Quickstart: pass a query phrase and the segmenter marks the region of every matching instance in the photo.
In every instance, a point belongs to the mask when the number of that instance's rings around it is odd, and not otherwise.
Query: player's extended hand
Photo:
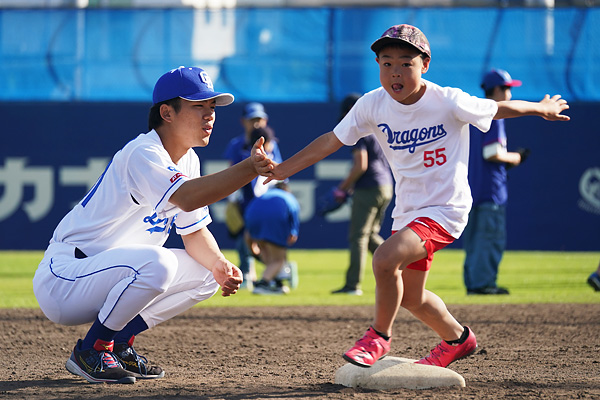
[[[263,175],[267,177],[267,178],[263,183],[263,184],[267,184],[271,181],[282,181],[288,178],[288,175],[284,174],[284,173],[281,168],[279,163],[273,162],[272,165],[273,167],[269,173],[270,174]]]
[[[243,281],[243,275],[240,269],[227,260],[219,260],[213,267],[212,271],[215,279],[221,287],[222,292],[222,296],[226,297],[236,293]]]
[[[569,121],[570,117],[566,115],[560,114],[565,110],[569,109],[569,105],[568,105],[566,100],[562,99],[560,95],[555,95],[551,97],[547,94],[540,102],[542,106],[544,111],[541,116],[545,119],[551,121]]]
[[[250,157],[253,164],[254,168],[258,174],[265,176],[270,176],[271,171],[274,167],[273,162],[267,155],[265,151],[263,146],[265,141],[264,137],[260,137],[254,144],[252,148]]]

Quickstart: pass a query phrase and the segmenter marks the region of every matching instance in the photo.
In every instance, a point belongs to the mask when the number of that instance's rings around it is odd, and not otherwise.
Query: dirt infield
[[[340,355],[368,328],[371,318],[372,307],[196,308],[139,336],[135,348],[167,371],[164,379],[138,382],[133,385],[94,385],[68,373],[63,367],[77,338],[85,334],[86,326],[64,327],[48,322],[39,310],[0,310],[0,334],[5,343],[0,361],[0,399],[111,399],[119,397],[134,399],[291,399],[295,400],[334,399],[395,399],[410,398],[433,399],[600,399],[600,304],[577,305],[533,305],[449,306],[451,312],[462,322],[472,327],[478,338],[479,348],[473,356],[456,362],[449,367],[466,378],[466,388],[380,391],[348,388],[334,384],[335,371],[345,363]],[[427,353],[438,341],[433,332],[402,310],[397,318],[391,355],[417,359]]]

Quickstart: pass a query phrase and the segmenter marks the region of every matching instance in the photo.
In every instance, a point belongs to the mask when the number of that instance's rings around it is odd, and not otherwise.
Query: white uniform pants
[[[139,313],[150,328],[179,314],[215,294],[220,289],[211,272],[198,263],[182,249],[168,249],[163,247],[147,245],[124,246],[108,250],[91,257],[75,259],[73,246],[61,243],[52,243],[48,248],[36,272],[33,282],[34,293],[43,312],[53,322],[64,325],[76,325],[93,322],[97,318],[109,329],[119,331]]]

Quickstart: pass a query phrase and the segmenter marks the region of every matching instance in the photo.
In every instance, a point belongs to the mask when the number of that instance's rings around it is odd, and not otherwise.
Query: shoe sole
[[[356,366],[363,368],[368,368],[372,367],[373,363],[372,365],[361,363],[353,359],[345,354],[343,354],[343,358],[350,363]],[[387,354],[386,354],[382,356],[375,362],[381,360],[387,356]]]
[[[478,345],[476,345],[474,349],[468,353],[457,359],[452,361],[449,365],[453,362],[458,360],[466,358],[474,354],[477,349],[478,349]]]
[[[128,384],[132,384],[136,382],[136,378],[132,376],[130,377],[124,377],[118,380],[114,380],[100,379],[93,377],[85,372],[78,366],[76,362],[70,359],[66,363],[65,368],[66,366],[67,371],[74,375],[82,377],[91,383],[107,383]]]
[[[163,370],[160,375],[144,375],[130,371],[128,372],[130,372],[134,375],[136,379],[159,379],[164,377],[165,373]]]

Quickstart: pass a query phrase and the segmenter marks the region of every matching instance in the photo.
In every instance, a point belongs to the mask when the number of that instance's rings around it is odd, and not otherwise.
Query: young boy
[[[522,101],[497,101],[473,97],[458,89],[441,87],[420,77],[429,69],[431,55],[430,46],[424,34],[418,28],[408,25],[397,25],[388,29],[371,46],[379,65],[381,86],[360,98],[345,118],[330,132],[323,134],[291,158],[278,165],[269,173],[270,179],[282,180],[326,157],[344,145],[351,146],[363,137],[373,133],[382,148],[393,172],[396,183],[396,203],[393,212],[393,235],[380,245],[373,256],[373,269],[376,281],[375,319],[364,336],[343,355],[346,360],[361,367],[370,367],[390,351],[393,322],[401,305],[438,334],[443,341],[418,363],[446,367],[453,361],[471,354],[477,347],[475,335],[468,327],[464,327],[450,314],[441,298],[424,288],[434,253],[459,237],[466,224],[471,204],[467,175],[470,123],[486,132],[493,120],[534,114],[549,120],[567,121],[570,117],[560,114],[569,107],[560,96],[546,96],[539,103]]]

